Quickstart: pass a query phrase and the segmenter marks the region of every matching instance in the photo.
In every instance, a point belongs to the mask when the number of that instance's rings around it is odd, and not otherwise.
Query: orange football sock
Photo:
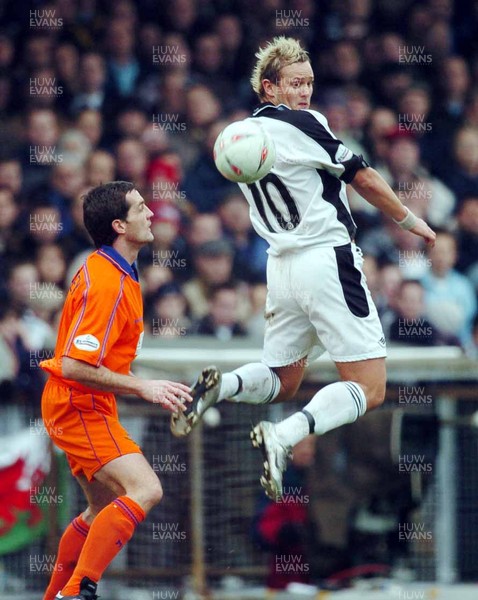
[[[73,572],[88,534],[89,527],[79,514],[68,526],[64,532],[59,543],[57,557],[52,575],[47,589],[44,596],[44,600],[54,600],[55,596],[69,580]]]
[[[80,581],[86,576],[97,583],[110,563],[132,536],[136,527],[145,517],[145,512],[137,503],[127,496],[120,496],[99,512],[92,523],[87,539],[80,554],[78,563],[66,585],[61,591],[64,596],[79,594]]]

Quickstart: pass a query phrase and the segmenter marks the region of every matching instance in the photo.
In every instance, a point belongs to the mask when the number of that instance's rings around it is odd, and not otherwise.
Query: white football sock
[[[271,402],[279,393],[281,384],[278,375],[263,363],[249,363],[237,369],[232,372],[223,374],[219,397],[220,401],[225,399],[232,402],[242,402],[252,404],[263,404]]]
[[[294,414],[277,424],[275,428],[280,441],[286,446],[293,446],[311,433],[321,435],[342,425],[353,422],[365,413],[367,405],[365,395],[361,386],[354,382],[339,382],[328,385],[315,394],[311,401],[305,406],[303,410]]]

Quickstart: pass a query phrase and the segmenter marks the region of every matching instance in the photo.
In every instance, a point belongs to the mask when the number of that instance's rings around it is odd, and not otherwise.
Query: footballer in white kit
[[[253,115],[274,141],[276,152],[276,161],[270,173],[255,184],[238,184],[249,202],[251,220],[256,232],[270,244],[267,274],[268,290],[263,361],[270,367],[280,367],[306,357],[312,359],[327,350],[333,360],[347,362],[386,356],[385,341],[378,315],[361,269],[362,257],[354,242],[356,227],[350,211],[346,194],[346,184],[351,182],[358,170],[368,166],[362,156],[356,156],[332,134],[323,115],[314,110],[293,110],[282,104],[276,106],[270,103],[257,108]]]
[[[340,380],[321,388],[304,408],[278,423],[262,421],[251,430],[252,444],[262,450],[265,469],[260,481],[269,497],[276,499],[282,495],[282,475],[294,445],[312,433],[319,435],[356,419],[383,403],[386,385],[385,340],[378,316],[363,274],[361,253],[354,243],[356,229],[346,197],[346,184],[352,185],[357,192],[402,227],[433,245],[436,233],[404,206],[387,183],[361,156],[355,155],[332,134],[324,116],[310,108],[314,77],[308,54],[296,39],[280,36],[257,52],[251,83],[261,103],[251,117],[262,126],[274,141],[277,156],[273,168],[265,177],[252,184],[239,184],[249,203],[252,223],[256,231],[270,244],[267,271],[266,327],[262,362],[246,364],[231,372],[222,374],[214,366],[204,369],[192,390],[192,411],[171,416],[171,430],[176,435],[187,435],[210,406],[222,400],[259,404],[284,401],[293,398],[302,382],[306,361],[327,350],[336,366]]]

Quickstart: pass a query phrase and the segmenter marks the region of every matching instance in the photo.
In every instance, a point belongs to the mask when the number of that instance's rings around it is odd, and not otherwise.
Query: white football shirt
[[[333,247],[350,243],[355,236],[356,226],[353,220],[346,195],[346,183],[351,182],[358,169],[368,166],[362,156],[357,156],[337,139],[329,129],[326,118],[319,112],[312,110],[293,110],[284,105],[275,106],[268,103],[258,106],[251,118],[262,126],[274,141],[276,150],[276,161],[271,171],[261,180],[252,184],[239,184],[250,206],[250,215],[254,230],[270,244],[269,254],[275,255],[311,247]]]

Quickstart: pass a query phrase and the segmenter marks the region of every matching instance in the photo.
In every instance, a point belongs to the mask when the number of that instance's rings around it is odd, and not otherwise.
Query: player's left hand
[[[413,228],[409,230],[411,232],[423,238],[428,246],[433,247],[435,244],[436,236],[435,232],[431,229],[423,219],[417,217],[417,222]]]
[[[179,411],[183,411],[186,407],[185,402],[192,402],[192,397],[190,394],[191,388],[183,384],[165,380],[143,380],[142,387],[140,395],[143,399],[150,402],[159,404],[168,411],[175,413]]]

